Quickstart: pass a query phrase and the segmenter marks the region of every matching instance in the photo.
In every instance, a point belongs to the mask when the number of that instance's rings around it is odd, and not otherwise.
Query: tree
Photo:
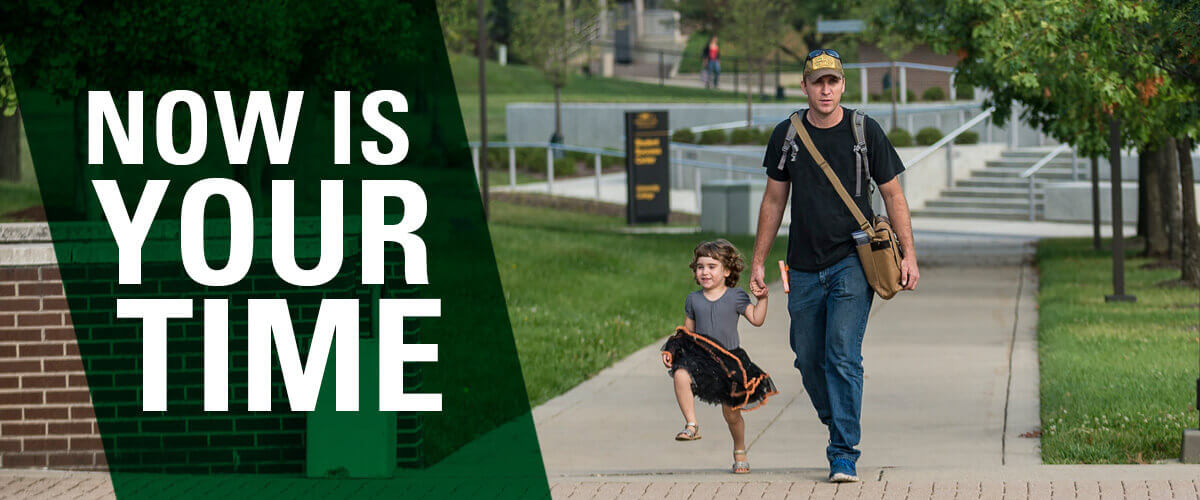
[[[597,18],[595,5],[585,1],[560,0],[554,3],[541,0],[514,0],[510,5],[513,12],[513,29],[511,34],[514,52],[530,64],[538,68],[553,87],[555,95],[554,128],[551,142],[561,142],[561,91],[568,84],[572,69],[572,61],[588,48],[588,44],[595,34]]]
[[[767,63],[781,35],[786,28],[786,21],[789,10],[789,3],[772,0],[726,0],[726,18],[724,32],[728,38],[734,41],[745,56],[751,75],[756,70],[761,74],[765,71]],[[753,94],[749,80],[747,82],[747,114],[746,125],[749,129],[752,125],[752,106]]]
[[[15,181],[20,181],[20,117],[18,112],[16,91],[4,46],[0,43],[0,180]]]
[[[454,52],[467,52],[472,50],[478,42],[477,24],[478,12],[476,0],[437,0],[436,5],[445,43],[448,50]],[[486,6],[491,2],[485,2]]]
[[[901,30],[918,35],[942,52],[957,50],[962,58],[957,68],[958,81],[990,89],[989,104],[997,105],[996,122],[1001,124],[1016,102],[1026,106],[1025,119],[1059,141],[1072,143],[1086,156],[1105,154],[1107,122],[1115,118],[1122,122],[1122,147],[1136,147],[1148,173],[1159,160],[1151,160],[1152,153],[1164,149],[1168,138],[1195,135],[1200,114],[1200,77],[1197,20],[1200,9],[1197,0],[1166,0],[1128,3],[1115,0],[1038,2],[1030,0],[963,2],[936,0],[891,0],[889,5]],[[1158,231],[1150,226],[1162,226],[1165,216],[1153,217],[1152,213],[1163,209],[1162,202],[1148,204],[1141,217],[1150,233]],[[1160,201],[1166,188],[1161,182],[1141,182],[1138,189]],[[1167,251],[1166,239],[1151,238],[1151,252]]]

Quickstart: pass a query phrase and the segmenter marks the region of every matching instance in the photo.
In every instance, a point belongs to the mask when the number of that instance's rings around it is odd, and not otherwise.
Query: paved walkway
[[[1018,436],[1038,429],[1036,341],[1035,274],[1027,265],[1011,264],[997,267],[924,267],[918,292],[875,303],[864,342],[865,385],[860,473],[873,478],[884,468],[898,466],[990,467],[1039,463],[1038,440]],[[645,474],[722,471],[729,466],[732,445],[717,407],[702,405],[697,409],[703,440],[678,444],[670,438],[683,426],[669,382],[658,358],[659,341],[637,352],[565,394],[533,410],[549,477],[574,478],[606,474]],[[742,323],[742,343],[758,364],[771,374],[782,392],[762,408],[746,415],[750,457],[754,470],[765,473],[809,468],[811,479],[824,477],[827,429],[820,424],[804,391],[788,343],[785,295],[775,282],[765,324],[758,329]]]
[[[767,321],[761,329],[742,324],[743,343],[756,361],[772,374],[782,392],[765,407],[746,415],[752,475],[729,475],[731,442],[717,408],[702,404],[698,409],[702,441],[678,443],[671,438],[683,424],[656,352],[661,341],[637,352],[569,392],[533,410],[554,498],[1200,498],[1200,466],[1175,464],[1132,466],[1041,465],[1038,438],[1021,436],[1039,429],[1036,336],[1036,275],[1030,263],[1030,242],[1054,232],[1028,223],[999,223],[990,236],[970,231],[970,225],[916,222],[923,257],[922,280],[918,292],[875,304],[864,343],[865,387],[859,484],[829,485],[824,452],[827,435],[804,393],[787,344],[787,316],[779,283],[774,283]]]

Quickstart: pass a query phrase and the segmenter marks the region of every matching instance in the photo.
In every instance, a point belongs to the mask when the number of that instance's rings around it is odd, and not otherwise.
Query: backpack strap
[[[846,190],[824,157],[820,154],[808,133],[804,128],[799,113],[793,113],[790,117],[791,122],[815,163],[818,165],[834,188],[836,192],[854,217],[861,230],[865,231],[871,238],[875,238],[875,230]]]
[[[856,174],[856,196],[861,196],[862,190],[862,182],[864,175],[868,177],[868,187],[870,182],[869,177],[870,173],[868,161],[868,154],[865,135],[865,114],[860,110],[855,109],[853,117],[853,133],[856,143],[853,149],[855,153],[856,162],[855,166]]]
[[[785,139],[783,142],[782,151],[779,162],[777,166],[777,170],[784,170],[786,161],[795,161],[799,148],[795,141],[797,133],[794,125],[789,124]]]

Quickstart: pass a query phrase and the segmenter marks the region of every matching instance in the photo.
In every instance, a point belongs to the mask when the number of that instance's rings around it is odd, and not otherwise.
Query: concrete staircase
[[[1024,148],[1004,151],[999,159],[988,161],[985,168],[972,172],[970,177],[956,181],[953,187],[944,189],[939,197],[928,201],[923,209],[912,211],[914,216],[1029,220],[1029,202],[1028,179],[1019,178],[1020,174],[1042,158],[1051,148]],[[1070,181],[1072,177],[1070,152],[1063,152],[1035,174],[1034,203],[1035,219],[1041,220],[1044,208],[1042,186],[1046,182]],[[1087,167],[1084,161],[1079,161],[1076,180],[1089,180]]]

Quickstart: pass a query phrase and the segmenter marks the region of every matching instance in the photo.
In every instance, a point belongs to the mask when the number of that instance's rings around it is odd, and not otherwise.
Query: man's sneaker
[[[831,461],[829,481],[834,483],[853,482],[858,482],[859,479],[856,473],[855,464],[851,460],[844,458],[838,458]]]

